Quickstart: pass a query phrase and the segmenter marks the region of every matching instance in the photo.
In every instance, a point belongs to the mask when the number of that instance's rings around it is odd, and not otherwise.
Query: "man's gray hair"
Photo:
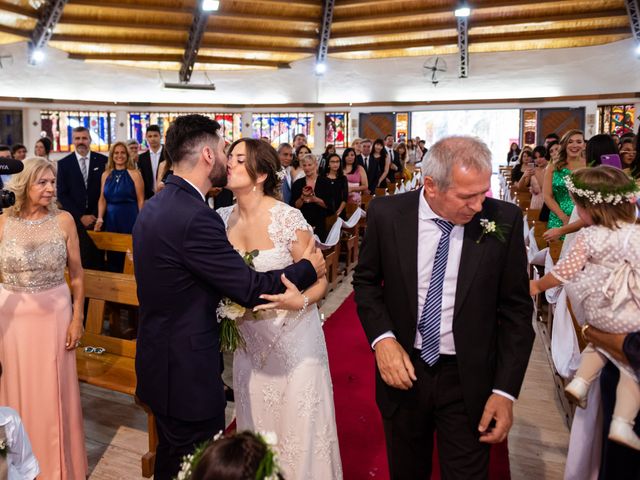
[[[469,136],[452,136],[441,139],[428,150],[427,155],[422,164],[422,172],[424,177],[428,176],[432,178],[437,188],[442,191],[446,191],[451,183],[453,172],[453,167],[457,165],[464,168],[470,168],[482,172],[492,171],[491,153],[486,144],[477,138]]]

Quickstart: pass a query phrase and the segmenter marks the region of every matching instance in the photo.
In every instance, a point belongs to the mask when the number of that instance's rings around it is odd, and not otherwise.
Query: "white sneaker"
[[[611,422],[608,438],[611,440],[636,450],[640,450],[640,439],[633,430],[634,422],[630,421],[614,416]]]
[[[588,392],[590,385],[587,381],[580,377],[576,376],[565,388],[565,394],[568,399],[572,402],[576,404],[581,408],[585,409],[587,405]]]

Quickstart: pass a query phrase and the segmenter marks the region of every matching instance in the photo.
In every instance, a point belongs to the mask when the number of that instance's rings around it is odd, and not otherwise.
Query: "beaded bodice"
[[[55,287],[65,282],[65,268],[67,261],[67,252],[65,239],[54,214],[50,214],[39,220],[25,220],[15,217],[8,217],[5,226],[0,244],[0,271],[2,275],[4,287],[11,290],[35,292]]]

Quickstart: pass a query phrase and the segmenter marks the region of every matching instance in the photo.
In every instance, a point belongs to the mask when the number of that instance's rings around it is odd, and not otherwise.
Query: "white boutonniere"
[[[491,221],[486,218],[480,219],[480,224],[482,228],[482,233],[476,241],[479,244],[486,235],[491,235],[496,237],[499,241],[504,242],[506,241],[505,236],[506,231],[509,227],[509,225],[498,225],[495,221]]]

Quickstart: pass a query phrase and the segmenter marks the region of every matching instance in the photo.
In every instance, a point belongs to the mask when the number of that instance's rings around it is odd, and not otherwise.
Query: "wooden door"
[[[384,139],[386,135],[391,134],[395,137],[395,114],[391,113],[373,113],[369,114],[361,113],[359,120],[359,136],[362,138],[367,138],[373,140],[380,138]]]
[[[560,136],[560,137],[569,130],[574,129],[578,129],[584,131],[585,119],[585,112],[584,108],[551,108],[547,109],[540,109],[538,120],[538,139],[543,141],[546,135],[554,132]]]

